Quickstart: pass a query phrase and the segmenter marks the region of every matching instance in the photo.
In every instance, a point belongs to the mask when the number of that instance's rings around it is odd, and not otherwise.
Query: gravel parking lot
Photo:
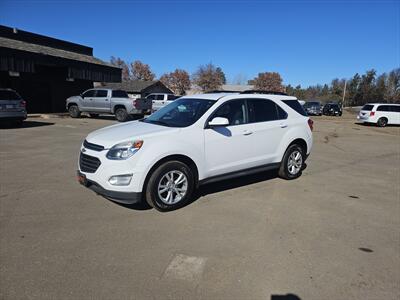
[[[30,118],[23,128],[0,128],[0,185],[0,299],[272,299],[400,299],[400,127],[380,128],[355,124],[355,115],[345,114],[342,118],[315,117],[314,147],[302,177],[294,181],[280,180],[273,172],[207,185],[200,189],[198,199],[182,209],[168,213],[161,213],[143,206],[127,207],[110,202],[79,185],[75,178],[80,144],[90,131],[116,122],[111,119]]]

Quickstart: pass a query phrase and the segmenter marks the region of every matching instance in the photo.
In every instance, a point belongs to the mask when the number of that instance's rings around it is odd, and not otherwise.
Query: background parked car
[[[26,103],[17,92],[11,89],[0,89],[0,121],[4,121],[12,123],[21,126],[24,120],[27,118]]]
[[[359,113],[357,117],[358,120],[364,123],[372,123],[377,125],[383,127],[389,124],[400,125],[400,104],[393,104],[369,103],[364,105]]]
[[[309,101],[304,104],[303,107],[304,108],[308,115],[322,115],[322,110],[321,103],[317,101]]]
[[[146,113],[151,111],[152,103],[149,99],[142,98],[136,99],[131,99],[125,91],[119,90],[97,88],[85,91],[82,95],[70,97],[66,101],[66,107],[72,118],[76,118],[80,117],[81,112],[85,112],[89,113],[91,117],[95,117],[101,114],[114,114],[117,120],[121,122],[129,120],[131,115],[143,115]]]
[[[323,112],[322,110],[323,115],[334,116],[341,116],[342,114],[342,109],[338,104],[334,103],[327,103],[323,108]]]
[[[146,99],[148,99],[152,100],[152,112],[156,111],[163,107],[167,105],[179,97],[172,94],[158,93],[153,93],[146,96]]]

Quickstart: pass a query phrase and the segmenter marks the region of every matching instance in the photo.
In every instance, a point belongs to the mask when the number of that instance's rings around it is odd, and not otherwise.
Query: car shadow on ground
[[[238,177],[231,179],[216,182],[203,185],[199,187],[196,191],[192,201],[188,204],[192,203],[200,198],[208,195],[217,193],[232,189],[238,188],[249,185],[261,182],[270,180],[278,177],[278,170],[270,170],[272,171],[267,171],[259,173]]]
[[[271,171],[266,171],[249,175],[242,176],[230,179],[220,181],[212,183],[205,184],[198,187],[193,194],[192,199],[184,205],[178,208],[178,210],[190,205],[195,202],[208,195],[217,193],[257,183],[274,179],[279,177],[278,170],[269,170]],[[135,210],[148,210],[153,208],[148,205],[145,199],[143,197],[142,201],[136,204],[131,204],[131,205],[114,202],[116,204],[123,207]],[[304,163],[303,172],[307,167],[307,163]]]
[[[288,294],[284,295],[271,295],[271,300],[301,300],[301,298],[294,294]]]
[[[270,180],[278,177],[278,170],[273,170],[255,174],[243,176],[231,179],[219,181],[218,182],[201,185],[194,193],[191,201],[190,201],[183,206],[178,209],[188,206],[204,197],[208,195],[249,185],[264,181]],[[140,203],[129,205],[113,202],[118,205],[129,209],[138,210],[148,210],[153,208],[148,205],[144,198]]]
[[[47,126],[54,125],[55,123],[50,122],[32,121],[24,121],[21,125],[14,123],[10,122],[0,123],[0,129],[18,129],[29,128]]]

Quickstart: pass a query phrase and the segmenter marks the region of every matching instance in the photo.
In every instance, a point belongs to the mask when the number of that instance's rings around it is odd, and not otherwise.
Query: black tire
[[[298,144],[294,144],[289,146],[284,155],[278,173],[281,178],[288,180],[296,179],[302,175],[302,171],[304,168],[305,156],[305,152],[303,148],[299,145]],[[289,165],[288,165],[291,154],[298,152],[301,156],[301,163],[300,168],[294,175],[293,173],[289,171]]]
[[[77,105],[70,105],[68,109],[69,113],[72,118],[79,118],[81,114],[81,113]]]
[[[99,116],[99,114],[89,113],[89,115],[91,118],[95,118]]]
[[[174,210],[183,206],[188,203],[191,199],[194,190],[195,184],[195,180],[191,169],[185,164],[179,161],[167,161],[158,167],[151,175],[146,186],[145,198],[147,203],[159,211],[164,212]],[[186,177],[187,182],[186,188],[186,192],[182,198],[176,202],[171,204],[165,203],[160,197],[158,188],[161,183],[165,182],[165,174],[170,174],[170,172],[178,172],[183,173]],[[174,180],[176,180],[180,177],[173,177]],[[166,194],[161,193],[161,197]],[[168,189],[165,193],[169,193]],[[175,194],[171,191],[172,195]]]
[[[387,118],[383,117],[382,116],[379,120],[378,118],[377,125],[380,127],[384,127],[386,126],[388,122]]]
[[[115,110],[115,115],[116,119],[120,122],[124,122],[128,120],[129,119],[129,115],[126,110],[125,108],[120,107]]]

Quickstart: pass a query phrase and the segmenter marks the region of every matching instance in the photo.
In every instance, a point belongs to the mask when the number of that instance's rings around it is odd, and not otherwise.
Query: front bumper
[[[138,192],[124,192],[107,190],[95,181],[87,179],[85,174],[84,174],[77,170],[77,174],[79,183],[95,192],[95,193],[115,202],[126,204],[135,204],[140,202],[142,198],[142,193]]]

